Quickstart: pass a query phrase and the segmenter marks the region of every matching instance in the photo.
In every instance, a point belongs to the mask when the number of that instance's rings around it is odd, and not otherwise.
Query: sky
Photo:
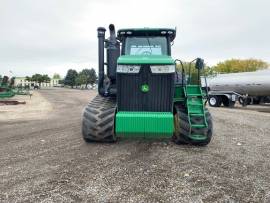
[[[84,68],[97,68],[98,59],[97,52],[97,36],[96,29],[100,26],[108,28],[109,23],[114,23],[116,28],[153,27],[162,27],[177,28],[177,35],[172,48],[173,56],[188,62],[197,57],[204,58],[207,65],[213,65],[224,60],[234,58],[257,58],[270,62],[270,0],[164,0],[160,1],[155,0],[53,0],[0,0],[0,74],[12,76],[24,76],[39,73],[52,75],[58,73],[64,76],[69,68],[79,71]]]

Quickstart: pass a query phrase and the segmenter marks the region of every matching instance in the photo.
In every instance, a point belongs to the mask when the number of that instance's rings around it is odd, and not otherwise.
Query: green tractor
[[[4,76],[3,78],[0,78],[0,99],[10,98],[16,95],[30,95],[31,97],[31,94],[29,90],[29,88],[27,88],[20,86],[14,87],[15,79],[15,77],[12,77],[10,80],[8,76]]]
[[[9,78],[6,76],[2,77],[4,78],[0,78],[0,99],[3,98],[9,98],[15,96],[15,94],[12,87],[14,84],[14,78],[11,79],[9,83]]]
[[[212,137],[213,128],[211,115],[205,107],[205,95],[202,91],[200,83],[200,73],[203,68],[204,64],[203,60],[199,58],[194,60],[198,75],[198,83],[191,84],[191,73],[186,74],[183,64],[180,60],[174,60],[171,56],[171,45],[176,35],[176,29],[159,28],[155,29],[146,28],[138,29],[119,29],[116,35],[114,24],[109,25],[110,37],[105,39],[106,28],[100,27],[97,30],[98,37],[99,63],[98,94],[88,105],[83,112],[82,129],[83,138],[87,142],[97,141],[104,142],[112,142],[116,141],[118,137],[140,138],[171,138],[177,143],[186,143],[196,145],[207,145],[210,141]],[[182,65],[182,71],[176,71],[176,64]],[[107,60],[104,60],[105,48]],[[105,64],[107,66],[105,74],[104,68]]]

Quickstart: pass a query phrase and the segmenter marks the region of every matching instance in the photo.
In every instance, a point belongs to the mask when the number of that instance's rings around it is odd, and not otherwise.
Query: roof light
[[[173,34],[173,32],[172,31],[168,31],[168,34]]]
[[[121,34],[125,34],[125,32],[123,31],[121,32],[119,33]]]
[[[165,31],[161,31],[161,34],[166,34],[168,32]]]
[[[127,31],[127,34],[130,35],[133,33],[131,31]]]

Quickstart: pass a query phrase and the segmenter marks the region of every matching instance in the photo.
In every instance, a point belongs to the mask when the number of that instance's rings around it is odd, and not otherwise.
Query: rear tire
[[[242,106],[246,106],[251,104],[251,99],[248,97],[239,97],[238,102],[239,100],[239,102]]]
[[[85,109],[83,114],[82,125],[82,131],[83,139],[87,142],[91,142],[95,141],[102,142],[112,142],[116,141],[116,137],[114,131],[114,123],[115,117],[116,103],[114,98],[106,97],[102,97],[98,94],[88,105]]]
[[[261,98],[259,97],[255,98],[253,98],[253,104],[255,105],[259,105],[261,102]]]
[[[223,105],[226,107],[234,107],[235,103],[235,101],[232,101],[226,97],[227,98],[223,98],[222,101]]]
[[[221,106],[221,102],[222,102],[220,97],[218,96],[209,96],[208,102],[211,107],[220,107]]]
[[[177,107],[176,108],[177,112],[175,116],[175,127],[174,142],[178,144],[183,144],[188,143],[193,145],[204,146],[205,146],[209,144],[212,138],[213,130],[212,118],[210,113],[207,109],[205,110],[207,123],[208,124],[208,128],[195,128],[191,129],[191,133],[206,135],[206,139],[204,140],[195,140],[190,138],[190,126],[188,118],[188,114],[186,113],[185,109]],[[201,123],[201,118],[196,118],[195,122]]]

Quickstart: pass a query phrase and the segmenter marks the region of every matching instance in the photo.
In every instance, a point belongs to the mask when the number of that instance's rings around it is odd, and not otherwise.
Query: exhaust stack
[[[104,95],[105,91],[104,86],[104,49],[105,35],[106,29],[104,27],[100,27],[97,29],[98,39],[98,62],[99,66],[98,83],[98,91],[100,95]]]
[[[116,78],[117,60],[120,55],[120,44],[116,37],[115,27],[112,23],[109,26],[110,37],[109,38],[105,40],[105,34],[106,30],[104,27],[100,27],[97,29],[98,39],[98,51],[99,69],[98,90],[100,95],[107,96],[111,95],[116,95]],[[104,48],[108,49],[107,50],[107,63],[104,62]],[[107,65],[107,78],[105,78],[104,67],[104,65]]]

